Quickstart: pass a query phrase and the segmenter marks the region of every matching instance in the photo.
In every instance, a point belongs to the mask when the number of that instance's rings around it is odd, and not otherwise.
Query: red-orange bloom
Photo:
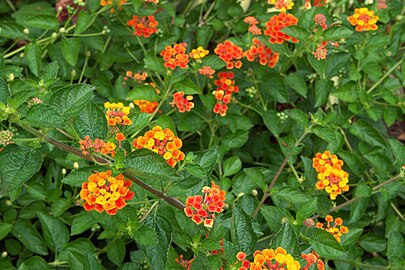
[[[244,22],[250,25],[248,29],[248,31],[254,35],[261,35],[262,33],[261,29],[256,25],[259,23],[257,19],[256,18],[252,16],[249,16],[244,19]]]
[[[305,254],[301,254],[301,256],[307,263],[308,264],[304,267],[300,269],[303,270],[308,270],[312,265],[316,263],[317,265],[317,269],[320,270],[325,270],[324,263],[321,259],[320,260],[318,254],[314,251],[312,251],[312,253]]]
[[[202,195],[188,196],[185,203],[187,207],[183,209],[187,217],[189,217],[197,224],[201,224],[203,221],[205,227],[212,228],[215,220],[215,213],[221,213],[223,210],[226,192],[222,190],[213,182],[211,187],[206,186],[201,190],[205,194],[203,199]]]
[[[290,37],[289,35],[283,33],[281,30],[285,27],[292,25],[297,25],[298,21],[298,19],[291,14],[281,13],[279,15],[275,15],[270,18],[270,19],[266,24],[266,30],[264,31],[264,35],[269,36],[269,42],[275,44],[273,43],[281,44],[285,41],[298,42],[298,39]]]
[[[120,10],[122,9],[122,5],[126,3],[127,0],[119,0],[119,1],[117,4],[116,1],[110,0],[100,0],[100,5],[103,6],[112,5],[114,7],[118,7],[119,11]],[[111,8],[110,12],[113,13],[115,12],[115,9],[113,8]]]
[[[123,174],[114,177],[111,170],[106,170],[108,171],[95,173],[88,177],[88,181],[83,183],[80,195],[81,199],[85,201],[83,205],[86,211],[96,210],[101,213],[105,211],[111,215],[115,215],[118,209],[122,209],[126,205],[126,201],[131,200],[135,194],[129,189],[132,185],[131,181],[124,178]]]
[[[119,102],[118,103],[114,103],[106,102],[103,106],[107,109],[106,114],[106,116],[107,122],[109,126],[124,125],[131,125],[132,123],[128,116],[130,111],[130,107],[126,106],[123,106],[123,103]]]
[[[356,8],[353,15],[352,16],[348,16],[347,19],[354,27],[356,25],[355,30],[359,32],[366,31],[374,31],[378,29],[377,22],[379,18],[379,17],[374,15],[374,11],[370,10],[367,9],[369,8]]]
[[[134,104],[138,106],[140,108],[141,112],[148,113],[154,113],[156,109],[157,108],[159,103],[155,101],[139,100],[133,100]]]
[[[120,133],[116,133],[115,139],[118,141],[122,141],[125,140],[125,135],[123,133],[119,132]]]
[[[203,66],[202,68],[198,69],[198,72],[202,75],[206,76],[211,79],[213,78],[213,75],[215,72],[216,71],[209,66]]]
[[[229,69],[235,68],[239,68],[243,65],[240,59],[244,56],[244,54],[241,48],[230,41],[229,42],[228,40],[223,43],[218,44],[214,51],[219,57],[221,59],[226,63],[226,68]]]
[[[147,38],[154,33],[158,32],[157,31],[158,22],[155,20],[154,16],[133,16],[131,20],[127,22],[127,26],[132,26],[134,29],[133,35]]]
[[[172,106],[177,108],[179,112],[184,113],[182,112],[190,111],[193,107],[194,109],[194,103],[190,101],[193,99],[193,96],[189,95],[185,97],[184,96],[184,92],[177,92],[173,94],[173,101],[170,103]]]
[[[166,46],[165,48],[160,54],[163,58],[165,62],[164,66],[173,70],[177,67],[179,67],[183,69],[187,68],[187,66],[189,62],[189,55],[185,53],[186,51],[187,44],[185,43],[180,43],[178,44],[174,44],[174,46]]]
[[[349,230],[348,227],[344,226],[342,226],[343,220],[340,218],[336,218],[334,223],[333,221],[333,218],[330,214],[325,217],[325,221],[327,222],[326,228],[324,228],[324,224],[319,222],[317,222],[316,227],[320,229],[324,230],[328,232],[339,242],[341,241],[340,238],[342,235],[348,233]],[[333,227],[332,225],[333,222]]]
[[[111,155],[113,158],[115,154],[116,145],[115,144],[110,142],[106,142],[97,138],[94,141],[90,139],[90,138],[87,134],[82,141],[80,139],[79,144],[83,154],[94,153],[99,153],[107,155]]]
[[[221,72],[217,74],[219,79],[215,81],[215,84],[218,88],[211,93],[215,96],[215,97],[217,101],[213,109],[214,113],[220,114],[221,116],[225,116],[228,108],[227,104],[231,101],[231,98],[233,93],[237,93],[239,90],[238,86],[235,86],[234,76],[234,72]]]
[[[245,52],[246,59],[251,62],[255,60],[256,59],[258,59],[260,64],[262,65],[266,65],[272,68],[274,68],[277,63],[279,59],[279,54],[268,47],[259,40],[257,38],[253,38],[252,43],[253,41],[252,47],[251,45],[250,49]]]

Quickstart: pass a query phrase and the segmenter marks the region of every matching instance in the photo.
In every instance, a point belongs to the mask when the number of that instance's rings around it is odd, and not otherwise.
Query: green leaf
[[[58,78],[57,79],[59,68],[59,66],[56,61],[54,62],[52,62],[47,65],[46,66],[43,72],[41,73],[40,78],[40,79],[44,81],[45,84],[51,84],[57,80]]]
[[[319,256],[322,257],[330,259],[338,259],[345,256],[346,254],[341,246],[332,235],[324,230],[318,229],[314,229],[312,237],[310,239],[310,243]]]
[[[156,230],[155,232],[154,228],[147,226],[143,226],[133,232],[134,235],[133,235],[136,242],[138,244],[146,246],[155,245],[158,240]]]
[[[281,220],[287,217],[287,213],[286,209],[273,206],[269,206],[265,205],[260,209],[260,213],[262,214],[266,221],[272,232],[276,232],[280,230],[282,225]]]
[[[308,115],[304,112],[298,109],[293,109],[289,110],[286,110],[285,112],[288,116],[304,126],[304,127],[308,127],[309,126],[309,122]]]
[[[81,42],[79,38],[67,38],[69,39],[64,39],[61,43],[61,52],[63,56],[63,57],[66,61],[68,63],[72,66],[75,66],[77,62],[80,50]]]
[[[326,103],[333,86],[333,82],[331,81],[324,80],[320,79],[317,79],[315,82],[315,107],[318,107]]]
[[[298,207],[296,208],[301,207],[302,204],[307,202],[310,199],[304,193],[296,188],[289,186],[284,186],[280,188],[274,188],[271,192],[272,196],[273,196],[278,199],[289,202],[296,205]]]
[[[296,38],[299,40],[305,40],[308,38],[309,34],[309,33],[304,27],[296,25],[289,25],[291,26],[284,27],[281,31],[286,34],[294,38]]]
[[[26,118],[23,120],[26,122],[31,126],[36,127],[43,127],[54,128],[62,126],[65,124],[66,120],[64,117],[60,116],[58,112],[51,107],[47,105],[43,104],[39,104],[32,107],[27,111]]]
[[[338,88],[337,91],[332,94],[334,96],[343,101],[348,102],[354,102],[358,101],[359,96],[359,92],[356,87],[355,83],[350,82]]]
[[[278,232],[272,239],[269,246],[276,250],[277,247],[281,247],[285,249],[290,255],[295,254],[299,252],[298,244],[297,243],[297,239],[298,237],[295,231],[293,226],[287,221],[286,221]]]
[[[303,224],[304,220],[312,216],[317,210],[317,197],[313,197],[307,202],[302,205],[302,207],[298,208],[298,213],[297,211],[296,219],[299,224]]]
[[[97,105],[90,101],[83,109],[79,115],[75,119],[73,124],[80,138],[84,138],[87,134],[91,139],[100,138],[102,139],[106,137],[108,130],[105,114]]]
[[[235,174],[242,169],[242,164],[240,158],[237,156],[232,156],[224,161],[223,170],[223,176],[226,177]]]
[[[40,151],[35,149],[17,146],[13,145],[9,145],[0,152],[0,198],[6,195],[20,187],[23,183],[30,179],[40,168],[42,163],[42,155]]]
[[[148,69],[149,69],[163,75],[166,75],[166,69],[164,66],[164,62],[162,58],[161,57],[151,56],[147,55],[144,59],[144,62],[147,68]]]
[[[249,131],[248,131],[239,130],[234,133],[229,133],[223,137],[223,139],[222,144],[226,147],[231,149],[236,148],[243,147],[241,146],[245,145],[248,140],[249,136]]]
[[[8,223],[0,223],[0,240],[4,239],[8,234],[12,231],[13,225]]]
[[[51,107],[59,113],[62,117],[70,118],[77,115],[81,112],[83,108],[92,98],[95,87],[91,85],[85,84],[77,84],[75,85],[69,85],[61,88],[54,92],[50,98],[50,102]]]
[[[65,224],[63,224],[60,220],[55,218],[48,215],[43,212],[39,212],[38,217],[40,221],[45,241],[47,245],[50,249],[54,251],[58,251],[66,245],[69,241],[69,232]]]
[[[4,21],[0,21],[0,37],[2,37],[10,39],[22,39],[24,36],[23,30],[25,29],[18,24],[13,21],[9,21],[3,20]]]
[[[201,89],[198,89],[196,84],[191,79],[187,78],[183,80],[174,84],[173,87],[177,92],[184,92],[185,95],[201,94]]]
[[[367,185],[367,184],[363,182],[359,182],[356,187],[356,189],[354,195],[355,197],[360,198],[366,198],[371,196],[372,194],[372,188]]]
[[[400,269],[404,266],[405,260],[404,262],[405,254],[405,242],[403,237],[401,233],[397,231],[393,231],[389,237],[388,240],[387,253],[388,261],[390,262],[390,266],[397,267]]]
[[[384,138],[381,136],[377,129],[364,120],[360,119],[353,123],[349,130],[350,132],[351,133],[362,141],[367,143],[373,146],[385,147],[386,145]]]
[[[324,60],[319,60],[315,58],[312,54],[308,54],[308,60],[313,69],[319,74],[321,79],[326,79],[326,74],[325,76],[326,69],[325,71],[326,61]]]
[[[350,227],[350,228],[347,234],[343,234],[341,237],[341,244],[344,248],[348,248],[353,245],[356,244],[359,238],[363,232],[363,230],[362,228]]]
[[[392,139],[388,139],[389,144],[394,156],[398,166],[401,167],[404,163],[405,165],[405,149],[404,145],[399,142],[398,140]]]
[[[129,92],[125,98],[125,100],[129,101],[136,100],[138,100],[159,101],[160,99],[159,95],[156,92],[153,86],[149,85],[140,85],[142,86],[137,86]]]
[[[316,135],[325,141],[329,143],[334,145],[338,144],[338,142],[335,135],[335,130],[331,128],[327,127],[319,126],[315,126],[312,130],[315,135]]]
[[[18,270],[49,270],[53,269],[53,268],[49,266],[45,260],[41,257],[37,256],[33,256],[23,262],[18,268]]]
[[[265,98],[274,98],[274,100],[280,103],[288,103],[289,97],[287,89],[285,84],[284,81],[280,75],[274,74],[274,75],[266,77],[259,85],[259,90]]]
[[[217,70],[224,68],[226,65],[223,60],[221,60],[218,56],[214,55],[209,55],[202,59],[203,62],[203,66],[210,66],[212,69]]]
[[[38,77],[42,64],[42,50],[40,46],[39,45],[30,43],[31,44],[26,45],[25,48],[25,53],[29,69],[36,77]]]
[[[76,36],[80,34],[89,28],[93,23],[96,17],[95,15],[91,15],[87,12],[83,11],[80,11],[78,16],[77,17],[76,26],[74,31],[74,35]]]
[[[297,93],[306,98],[307,96],[307,90],[306,83],[303,76],[296,73],[291,73],[285,78],[287,83],[287,84],[297,92]]]
[[[164,158],[148,149],[141,149],[135,151],[128,155],[124,163],[127,169],[126,171],[143,181],[144,181],[150,184],[153,183],[157,186],[161,187],[161,185],[165,186],[169,181],[179,179],[175,169],[168,165]]]
[[[351,34],[352,36],[353,31],[349,29],[342,26],[332,26],[328,28],[323,32],[323,39],[326,41],[332,40],[337,41],[343,38],[348,38]]]
[[[214,30],[212,26],[210,25],[202,25],[204,26],[199,26],[198,29],[196,39],[197,46],[202,46],[203,48],[207,48],[208,45],[210,40],[214,33]]]
[[[71,228],[71,236],[75,235],[80,234],[94,226],[97,222],[93,217],[91,213],[86,211],[81,211],[73,220]]]
[[[199,253],[195,258],[192,263],[190,269],[193,270],[207,270],[220,269],[221,267],[221,260],[220,256],[207,255],[206,253]]]
[[[44,15],[40,14],[42,15],[38,15],[30,17],[25,20],[24,21],[24,25],[28,27],[38,28],[42,29],[51,30],[56,30],[59,28],[59,24],[56,16],[50,15]]]
[[[125,128],[123,128],[123,132],[126,134],[138,133],[139,132],[149,124],[149,120],[151,116],[152,115],[148,113],[134,112],[136,113],[131,113],[130,118],[132,122],[132,125],[128,126],[125,126]]]
[[[90,174],[94,171],[102,171],[106,168],[105,167],[97,165],[93,165],[95,166],[89,166],[75,170],[71,172],[66,176],[62,179],[62,183],[67,184],[74,187],[81,187],[83,182],[86,182]]]
[[[371,233],[366,233],[360,237],[358,244],[365,250],[369,252],[381,252],[385,250],[387,246],[387,242],[385,238],[380,237],[375,234]]]
[[[242,251],[250,255],[254,250],[255,245],[257,240],[257,236],[253,229],[251,219],[241,208],[235,207],[232,212],[231,229],[231,235],[232,243],[234,243],[238,251]]]
[[[7,104],[7,101],[10,95],[10,90],[8,85],[1,77],[0,80],[0,102],[4,104]]]
[[[31,222],[25,219],[19,218],[14,225],[12,233],[27,249],[34,253],[42,255],[47,255],[48,253],[46,246],[41,236],[31,223]]]
[[[125,241],[122,239],[118,238],[110,242],[106,248],[107,256],[115,265],[120,266],[122,263],[126,254],[126,250]]]

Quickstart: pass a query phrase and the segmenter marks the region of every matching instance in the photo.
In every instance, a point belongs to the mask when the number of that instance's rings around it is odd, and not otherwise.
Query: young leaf
[[[223,175],[225,177],[232,175],[236,173],[241,170],[242,166],[242,164],[240,158],[237,156],[233,156],[224,161],[223,170],[224,170]]]
[[[69,39],[64,39],[61,43],[61,51],[63,56],[67,63],[68,63],[72,66],[75,66],[77,62],[80,50],[81,44],[81,42],[79,38],[67,38]]]
[[[295,73],[291,73],[284,79],[286,79],[286,83],[297,92],[297,93],[306,98],[307,96],[307,89],[305,81],[303,77]]]
[[[47,214],[43,212],[39,212],[38,217],[40,221],[44,237],[46,243],[49,248],[54,251],[58,251],[66,245],[69,241],[69,232],[66,226],[59,219],[52,217]]]

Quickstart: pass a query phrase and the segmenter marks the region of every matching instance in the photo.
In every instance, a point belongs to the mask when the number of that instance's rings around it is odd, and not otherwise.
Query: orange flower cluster
[[[205,57],[205,56],[209,54],[209,51],[204,49],[204,48],[200,46],[196,49],[193,49],[190,54],[190,56],[194,59],[201,59]]]
[[[103,106],[107,109],[106,114],[106,116],[107,122],[109,126],[124,125],[131,125],[132,123],[131,119],[128,118],[128,116],[130,111],[130,107],[128,106],[123,106],[123,103],[119,102],[117,103],[113,103],[107,102]]]
[[[198,72],[202,75],[206,76],[211,79],[213,78],[213,75],[215,72],[216,71],[209,66],[203,66],[202,68],[198,69]]]
[[[274,68],[277,63],[279,59],[279,54],[268,47],[259,40],[255,38],[253,38],[252,43],[253,41],[252,47],[251,45],[250,49],[245,52],[246,56],[246,59],[251,62],[255,60],[255,59],[259,59],[259,63],[262,65],[267,65],[271,68]]]
[[[265,249],[261,251],[255,251],[253,255],[254,256],[253,263],[246,259],[246,254],[240,251],[236,256],[238,260],[242,262],[242,266],[237,270],[262,270],[267,269],[300,270],[300,263],[296,260],[289,254],[287,252],[284,248],[279,247],[274,250],[272,249]]]
[[[240,68],[242,65],[241,58],[245,56],[241,48],[230,41],[229,42],[228,40],[223,43],[218,44],[214,51],[219,57],[221,59],[226,63],[226,68],[229,69],[236,68]]]
[[[125,4],[127,0],[119,0],[119,1],[120,2],[116,3],[118,1],[111,0],[101,0],[100,3],[101,6],[114,5],[112,6],[118,5],[118,9],[120,10],[122,9],[122,5],[124,5]],[[115,9],[113,8],[111,8],[110,12],[113,13],[115,12]]]
[[[154,113],[156,109],[158,106],[158,102],[154,101],[140,100],[133,100],[134,104],[138,106],[140,108],[141,112],[146,113]]]
[[[343,161],[339,159],[336,155],[331,155],[330,151],[324,151],[324,153],[317,153],[315,158],[313,158],[313,166],[318,173],[317,177],[318,181],[316,185],[317,189],[321,190],[325,189],[326,192],[330,194],[330,199],[335,200],[338,195],[349,190],[348,181],[348,173],[342,169]]]
[[[173,94],[173,101],[170,103],[172,106],[177,108],[179,112],[184,113],[182,112],[190,111],[193,107],[194,109],[194,103],[190,101],[193,100],[193,96],[189,95],[185,97],[184,96],[184,92],[177,92]]]
[[[273,4],[276,9],[281,11],[282,12],[286,12],[287,10],[291,10],[294,5],[293,1],[289,0],[268,0],[269,5],[270,4]]]
[[[218,75],[219,79],[215,81],[215,84],[218,88],[211,93],[215,96],[215,97],[217,101],[213,109],[214,113],[220,114],[221,116],[225,116],[228,108],[227,104],[230,102],[233,93],[237,93],[239,90],[238,86],[235,86],[234,76],[234,72],[219,72]]]
[[[317,222],[316,227],[320,229],[326,230],[328,232],[340,243],[340,235],[341,237],[344,232],[344,234],[348,233],[349,230],[348,227],[344,226],[342,226],[343,220],[340,218],[336,218],[335,221],[331,215],[327,215],[325,218],[326,222],[327,220],[327,224],[326,228],[324,228],[324,224],[319,222]],[[335,225],[331,226],[331,224],[333,221]],[[338,225],[339,227],[339,228],[337,227]]]
[[[323,261],[319,259],[319,258],[318,254],[314,251],[311,253],[305,254],[301,254],[301,256],[307,263],[308,264],[304,267],[300,269],[303,270],[308,270],[315,262],[318,270],[323,270],[325,269],[325,265]]]
[[[130,78],[134,79],[134,80],[139,84],[144,81],[145,81],[148,75],[148,73],[144,72],[140,73],[142,72],[133,73],[132,71],[127,71],[126,74],[127,75],[123,78],[125,81],[129,79]]]
[[[254,35],[261,35],[262,33],[261,29],[256,25],[259,23],[257,19],[256,18],[252,16],[249,16],[244,19],[244,22],[250,25],[248,29],[248,31]]]
[[[266,24],[266,29],[264,32],[265,35],[269,36],[269,42],[273,44],[275,43],[280,44],[281,44],[285,41],[298,42],[298,39],[294,38],[293,38],[282,32],[281,31],[283,28],[292,25],[297,25],[298,21],[298,19],[293,15],[292,14],[280,13],[279,15],[275,15],[271,17],[269,21]]]
[[[215,213],[221,213],[223,210],[226,192],[220,189],[220,187],[216,185],[213,181],[211,187],[205,186],[202,190],[204,194],[204,198],[200,195],[191,196],[187,197],[186,202],[186,208],[183,209],[187,217],[189,217],[198,225],[204,222],[204,226],[208,228],[212,228],[215,220]]]
[[[89,176],[87,182],[82,183],[82,189],[80,192],[81,199],[85,200],[83,206],[86,211],[95,210],[101,213],[104,211],[111,215],[115,215],[118,209],[122,209],[126,205],[126,201],[133,199],[134,193],[128,189],[132,186],[132,182],[124,178],[123,174],[114,177],[111,170],[106,170],[108,171],[95,173]]]
[[[359,32],[366,31],[370,31],[370,30],[374,31],[378,29],[377,22],[379,18],[379,17],[374,15],[374,11],[370,10],[367,9],[369,8],[356,8],[353,15],[346,18],[354,27],[356,25],[355,30]]]
[[[326,42],[322,42],[321,44],[318,44],[316,50],[313,52],[312,53],[317,60],[322,60],[326,59],[328,51],[326,47]]]
[[[134,15],[131,20],[127,22],[127,25],[131,27],[131,25],[134,29],[133,35],[141,37],[147,38],[151,35],[157,32],[157,29],[158,23],[155,19],[154,16],[136,16]]]
[[[177,67],[183,68],[183,69],[187,68],[187,66],[189,62],[189,55],[185,53],[186,51],[187,44],[185,43],[175,43],[173,47],[171,46],[166,46],[165,48],[160,54],[163,58],[165,62],[164,66],[173,70]]]
[[[88,135],[86,135],[83,140],[79,140],[80,148],[85,156],[87,154],[90,152],[93,153],[101,153],[106,155],[110,155],[114,158],[116,146],[115,144],[110,142],[106,142],[97,138],[93,141],[92,141]]]
[[[182,140],[175,136],[172,130],[168,128],[163,129],[159,126],[155,126],[152,130],[147,131],[144,136],[140,136],[136,139],[132,143],[135,148],[138,149],[146,148],[164,157],[164,158],[170,166],[174,167],[179,161],[184,160],[185,156],[183,152],[179,150],[182,146]]]
[[[145,3],[153,3],[158,4],[159,2],[159,0],[145,0]]]

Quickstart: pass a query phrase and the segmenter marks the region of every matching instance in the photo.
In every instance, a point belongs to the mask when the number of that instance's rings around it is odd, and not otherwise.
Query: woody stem
[[[65,151],[73,154],[83,158],[89,161],[95,161],[100,164],[105,165],[111,164],[111,162],[101,157],[95,156],[90,155],[92,154],[83,154],[81,150],[75,148],[51,138],[47,135],[29,126],[17,124],[22,128],[34,135],[51,144]],[[129,172],[124,170],[123,175],[132,181],[139,186],[151,193],[159,197],[180,210],[184,210],[185,206],[181,201],[175,198],[168,196],[164,193],[160,191],[155,189],[142,181],[138,179]]]

